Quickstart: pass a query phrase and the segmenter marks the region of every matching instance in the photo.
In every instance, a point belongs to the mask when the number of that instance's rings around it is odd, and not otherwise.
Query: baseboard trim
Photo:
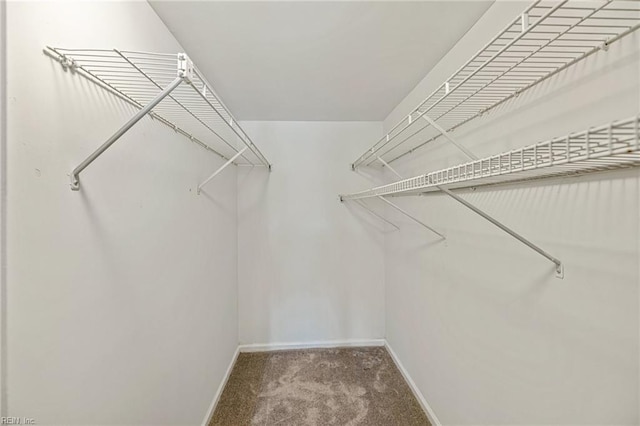
[[[414,382],[394,351],[386,340],[384,345],[394,362],[406,381],[425,412],[429,420],[433,426],[442,426],[442,425],[422,393]]]
[[[202,426],[207,426],[211,420],[212,417],[218,402],[227,383],[229,378],[237,359],[240,352],[240,347],[237,347],[229,365],[228,366],[224,376],[215,394],[211,404],[205,417],[202,422]]]
[[[350,339],[348,340],[319,341],[309,342],[298,342],[276,343],[245,344],[239,346],[240,352],[252,352],[275,351],[299,349],[326,348],[349,347],[385,346],[385,339]]]

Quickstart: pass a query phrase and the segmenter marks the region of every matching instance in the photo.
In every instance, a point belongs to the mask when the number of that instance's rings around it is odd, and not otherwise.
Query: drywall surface
[[[222,164],[222,160],[147,117],[141,121],[81,174],[81,192],[70,191],[68,173],[133,114],[135,109],[78,75],[63,71],[60,65],[42,53],[44,45],[81,48],[117,48],[148,51],[179,52],[179,45],[146,2],[8,2],[8,108],[8,410],[7,415],[32,418],[39,424],[194,424],[202,422],[237,345],[236,228],[236,176],[233,167],[209,184],[201,197],[196,195],[196,185]]]
[[[240,341],[244,344],[290,343],[382,338],[384,334],[384,267],[383,257],[384,223],[356,205],[339,202],[338,193],[377,183],[371,179],[350,170],[348,158],[364,148],[365,144],[381,136],[381,122],[244,122],[244,126],[261,144],[265,153],[274,163],[272,172],[268,173],[263,169],[242,169],[238,171],[238,198],[239,304]]]
[[[5,339],[6,341],[6,290],[6,2],[0,2],[0,416],[5,416],[6,396],[5,380],[6,366]]]
[[[555,279],[553,264],[444,194],[398,199],[398,203],[447,236],[444,242],[391,211],[388,215],[401,225],[400,232],[386,234],[386,332],[388,341],[443,424],[638,424],[639,256],[640,172],[635,169],[566,179],[559,179],[459,192],[461,196],[536,243],[564,262],[565,279]],[[458,141],[481,157],[638,114],[640,103],[640,34],[634,34],[569,69],[492,112],[453,132]],[[528,4],[497,2],[386,121],[386,129],[418,103]],[[408,177],[465,161],[455,148],[441,140],[392,165]]]

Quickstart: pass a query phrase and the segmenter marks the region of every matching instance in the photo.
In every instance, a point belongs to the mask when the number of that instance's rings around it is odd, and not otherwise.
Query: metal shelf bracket
[[[71,182],[70,185],[72,190],[77,191],[80,189],[79,174],[122,136],[132,127],[173,91],[176,87],[180,85],[185,77],[179,75],[157,96],[149,103],[139,111],[104,143],[77,166],[71,173],[70,178]]]
[[[391,166],[383,159],[381,157],[377,157],[379,161],[383,164],[383,166],[387,167],[389,171],[390,171],[398,177],[398,178],[403,179],[402,175],[401,175]]]
[[[392,207],[396,210],[403,214],[422,226],[441,237],[443,239],[447,239],[444,235],[435,230],[420,220],[416,218],[395,204],[385,198],[379,195],[378,198]],[[401,175],[391,166],[384,160],[378,156],[378,160],[394,174],[399,178],[403,179],[402,175]]]
[[[448,189],[437,185],[437,188],[458,202],[462,204],[482,217],[509,234],[538,253],[554,263],[557,278],[564,278],[564,269],[561,261],[530,241],[506,226],[483,211]]]
[[[194,65],[190,58],[184,53],[178,53],[178,76],[182,77],[185,82],[192,83],[195,74]]]
[[[361,200],[353,200],[364,209],[366,210],[371,214],[382,221],[388,224],[397,230],[401,229],[395,224],[374,211]]]
[[[450,142],[455,146],[462,152],[471,160],[478,160],[478,157],[476,156],[470,151],[459,143],[442,127],[427,115],[425,114],[421,116],[443,136]],[[381,160],[380,156],[377,158]]]
[[[439,236],[442,240],[447,238],[442,234],[423,222],[401,208],[394,203],[385,198],[379,195],[378,198],[399,212],[430,231]]]
[[[238,152],[224,164],[200,184],[198,185],[197,190],[197,192],[198,196],[201,192],[202,187],[212,180],[213,179],[226,168],[231,164],[240,156],[241,156],[248,147],[244,147],[243,149]]]

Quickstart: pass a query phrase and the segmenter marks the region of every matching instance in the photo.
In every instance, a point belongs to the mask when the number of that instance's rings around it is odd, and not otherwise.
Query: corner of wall
[[[238,193],[239,195],[239,176],[238,169],[236,166],[235,175],[235,188],[236,220],[236,225],[235,229],[236,233],[235,260],[235,286],[236,308],[236,346],[239,347],[240,343],[240,293],[239,266],[240,268],[239,259],[239,246],[240,242],[239,225],[240,221],[239,200]],[[233,362],[235,362],[238,352],[236,351]]]

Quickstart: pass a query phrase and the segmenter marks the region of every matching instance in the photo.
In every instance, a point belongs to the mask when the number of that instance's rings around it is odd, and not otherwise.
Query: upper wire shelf
[[[573,176],[586,173],[626,168],[640,165],[640,115],[623,120],[527,146],[522,148],[440,170],[359,192],[339,196],[342,200],[367,198],[393,195],[397,196],[412,195],[441,190],[441,185],[449,189],[464,188],[561,176]]]
[[[352,163],[352,168],[370,165],[380,160],[391,163],[442,136],[441,132],[429,123],[433,120],[448,132],[456,128],[583,59],[602,49],[607,49],[611,43],[640,28],[640,2],[636,0],[605,0],[586,2],[539,0],[527,8],[524,13],[513,21],[377,142]]]
[[[233,158],[232,164],[240,165],[263,166],[270,168],[270,164],[251,139],[244,131],[199,70],[188,59],[185,54],[170,54],[110,49],[71,49],[55,47],[46,47],[45,52],[59,62],[65,67],[82,74],[128,102],[141,109],[162,94],[163,90],[172,84],[176,78],[180,61],[188,63],[188,68],[182,75],[184,84],[179,84],[174,88],[154,106],[149,115],[191,140],[228,161]]]

